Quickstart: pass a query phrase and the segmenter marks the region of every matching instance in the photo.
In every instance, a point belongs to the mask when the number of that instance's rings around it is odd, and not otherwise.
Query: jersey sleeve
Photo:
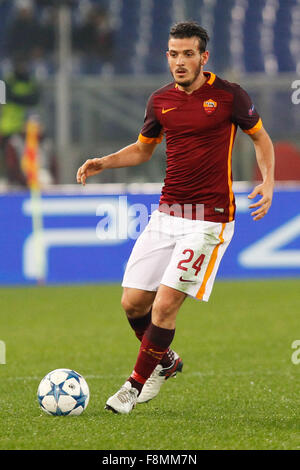
[[[262,121],[250,97],[244,89],[237,85],[234,92],[233,109],[232,119],[233,123],[239,126],[245,133],[250,135],[253,134],[262,128]]]
[[[163,128],[161,124],[157,119],[155,114],[154,105],[154,97],[155,96],[151,95],[148,101],[146,108],[144,120],[144,124],[141,130],[138,138],[141,142],[146,143],[160,143],[163,139]]]

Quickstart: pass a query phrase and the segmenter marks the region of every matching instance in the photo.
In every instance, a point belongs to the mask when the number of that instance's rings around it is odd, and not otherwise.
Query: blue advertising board
[[[32,200],[28,192],[0,194],[0,285],[31,284],[42,278],[48,284],[60,283],[119,282],[122,278],[126,263],[136,239],[143,229],[152,211],[158,206],[159,193],[145,194],[122,193],[102,194],[67,193],[59,190],[51,193],[44,193],[40,201]],[[236,225],[235,235],[221,263],[217,278],[232,279],[290,277],[300,276],[300,189],[275,190],[275,192],[272,208],[264,219],[254,222],[250,216],[249,203],[246,192],[235,192],[237,204]],[[42,215],[42,230],[39,231],[39,219],[38,215]]]

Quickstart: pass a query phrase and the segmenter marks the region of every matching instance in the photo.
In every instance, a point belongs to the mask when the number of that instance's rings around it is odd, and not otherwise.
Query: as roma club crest
[[[217,102],[211,99],[208,100],[203,102],[203,107],[206,113],[210,115],[210,114],[214,113],[217,107]]]

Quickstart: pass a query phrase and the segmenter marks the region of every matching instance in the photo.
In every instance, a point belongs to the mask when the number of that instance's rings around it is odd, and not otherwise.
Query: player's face
[[[184,88],[188,88],[195,84],[199,78],[203,66],[208,60],[208,52],[200,53],[199,46],[199,40],[196,36],[191,38],[170,38],[169,43],[169,50],[167,51],[167,55],[170,71],[176,83]]]

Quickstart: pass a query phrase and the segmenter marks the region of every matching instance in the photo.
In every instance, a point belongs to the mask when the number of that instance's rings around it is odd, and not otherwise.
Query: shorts
[[[232,238],[234,231],[234,221],[226,223],[220,223],[198,220],[192,220],[180,217],[174,217],[157,210],[152,213],[150,221],[143,232],[136,241],[126,267],[122,284],[123,287],[135,288],[150,291],[157,291],[160,284],[171,287],[199,300],[208,301],[211,293],[220,262]]]

